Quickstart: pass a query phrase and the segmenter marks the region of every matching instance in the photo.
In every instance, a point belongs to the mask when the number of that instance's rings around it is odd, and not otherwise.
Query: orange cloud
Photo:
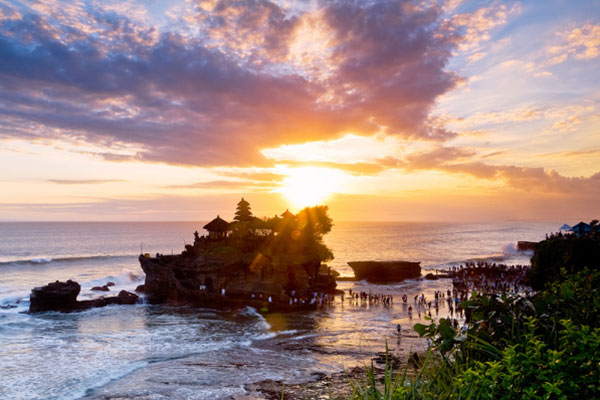
[[[578,60],[590,60],[600,56],[600,25],[591,23],[587,23],[582,26],[575,28],[569,31],[564,31],[558,34],[562,43],[548,47],[547,51],[552,57],[549,62],[550,65],[559,64],[567,60],[568,57],[572,57]]]

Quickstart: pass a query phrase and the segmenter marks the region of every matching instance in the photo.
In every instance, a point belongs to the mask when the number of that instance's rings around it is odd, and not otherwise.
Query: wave
[[[145,276],[142,272],[138,273],[132,271],[128,271],[122,273],[118,275],[109,275],[99,278],[88,281],[82,283],[82,286],[88,287],[97,286],[101,286],[105,284],[110,281],[115,283],[117,286],[121,286],[134,284],[142,282],[145,278]]]
[[[246,306],[237,312],[242,315],[254,316],[258,318],[258,323],[262,328],[266,330],[271,329],[271,325],[267,322],[263,315],[258,312],[255,308],[250,306]]]
[[[519,264],[524,265],[529,264],[529,258],[533,255],[533,251],[524,251],[518,250],[516,244],[512,242],[502,246],[501,253],[468,258],[461,260],[457,260],[427,265],[423,265],[422,269],[426,271],[442,270],[457,266],[463,265],[466,263],[476,263],[480,262],[502,264]]]
[[[54,258],[50,257],[37,257],[29,259],[18,259],[14,260],[0,261],[0,266],[27,265],[33,265],[48,264],[54,262],[74,262],[92,260],[124,259],[135,257],[138,255],[130,254],[128,255],[100,255],[78,256],[58,257]]]

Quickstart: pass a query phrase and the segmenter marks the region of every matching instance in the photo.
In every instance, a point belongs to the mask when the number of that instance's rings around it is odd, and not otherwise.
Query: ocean
[[[180,253],[186,243],[192,243],[194,230],[202,231],[203,222],[154,222],[0,223],[0,395],[1,399],[74,399],[135,398],[228,399],[244,395],[249,384],[269,379],[294,383],[309,379],[317,372],[332,373],[362,363],[385,348],[386,342],[395,342],[392,350],[402,355],[424,345],[411,330],[411,325],[422,320],[421,313],[409,317],[399,298],[403,293],[411,297],[422,292],[431,299],[435,290],[444,290],[451,286],[448,280],[430,281],[412,280],[390,285],[375,285],[364,282],[340,282],[337,288],[394,295],[395,301],[393,308],[343,303],[339,297],[333,306],[310,312],[261,315],[250,307],[236,312],[142,304],[131,306],[113,306],[68,314],[50,312],[33,315],[27,313],[30,289],[58,280],[73,279],[82,285],[79,300],[103,296],[90,290],[94,286],[114,281],[113,294],[122,289],[131,291],[145,279],[136,257],[142,252],[170,254]],[[471,261],[486,261],[510,264],[528,264],[531,254],[516,251],[517,240],[539,241],[561,224],[549,222],[512,222],[477,224],[339,222],[324,239],[336,257],[328,264],[344,276],[353,276],[347,261],[372,260],[419,260],[425,273]],[[402,324],[403,342],[395,341],[397,323]]]

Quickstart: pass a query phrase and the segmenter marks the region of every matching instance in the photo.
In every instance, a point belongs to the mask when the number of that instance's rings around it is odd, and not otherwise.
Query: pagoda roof
[[[230,230],[229,223],[218,216],[202,228],[204,229],[210,232],[210,231],[217,232],[225,232]]]

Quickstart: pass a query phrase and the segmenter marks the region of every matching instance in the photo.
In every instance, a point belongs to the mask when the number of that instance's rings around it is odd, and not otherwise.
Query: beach
[[[31,399],[58,398],[64,399],[157,398],[223,399],[267,396],[257,389],[261,381],[284,382],[286,386],[326,379],[368,364],[388,346],[392,354],[400,359],[406,358],[410,352],[423,351],[427,345],[412,329],[413,324],[425,322],[425,313],[415,308],[409,318],[408,307],[414,305],[414,296],[422,294],[431,301],[436,291],[451,290],[451,279],[413,280],[384,285],[346,281],[337,284],[345,293],[344,303],[337,295],[334,304],[309,312],[261,314],[251,308],[231,312],[157,305],[112,306],[69,314],[51,312],[34,315],[25,314],[30,288],[56,280],[74,279],[82,284],[81,298],[100,296],[89,289],[112,280],[117,284],[111,293],[123,289],[132,290],[144,280],[136,259],[140,250],[165,253],[181,251],[185,240],[190,241],[199,223],[14,224],[2,224],[3,233],[0,287],[0,344],[5,351],[0,355],[0,369],[4,379],[0,386],[1,397]],[[329,265],[345,276],[353,274],[346,262],[360,260],[407,260],[422,262],[423,274],[448,269],[472,259],[523,265],[531,254],[516,252],[516,240],[540,240],[555,224],[508,223],[476,225],[361,223],[338,223],[326,238],[336,257]],[[390,306],[349,301],[349,290],[394,297]],[[447,305],[442,301],[437,314],[431,309],[433,319],[447,316]],[[408,303],[402,304],[401,295],[408,296]],[[400,341],[397,332],[397,323],[402,329]]]

